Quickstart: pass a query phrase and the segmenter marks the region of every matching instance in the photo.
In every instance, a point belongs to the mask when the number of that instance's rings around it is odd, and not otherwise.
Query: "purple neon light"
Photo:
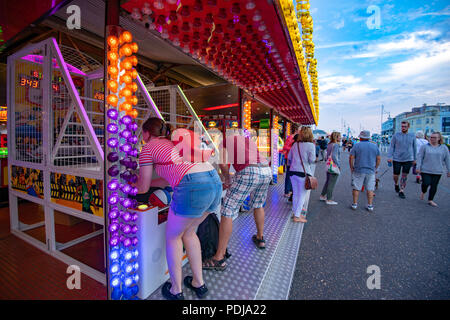
[[[44,60],[43,56],[39,55],[28,54],[20,59],[24,60],[39,64],[43,64]],[[77,68],[71,65],[66,63],[67,68],[70,73],[75,73],[84,76],[88,75]],[[59,66],[57,61],[54,57],[52,60],[52,64],[53,68],[58,69],[59,69]]]

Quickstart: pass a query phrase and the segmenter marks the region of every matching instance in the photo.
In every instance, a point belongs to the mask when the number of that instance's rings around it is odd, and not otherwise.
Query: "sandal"
[[[205,270],[210,270],[223,271],[226,269],[227,265],[225,262],[226,260],[225,256],[222,260],[216,260],[212,258],[205,260],[203,263],[202,269]]]
[[[161,290],[162,290],[162,295],[168,300],[184,300],[184,297],[183,292],[181,292],[175,295],[170,292],[170,289],[172,285],[170,282],[166,282],[163,286]]]
[[[192,284],[193,277],[191,276],[187,276],[184,278],[184,282],[185,286],[194,291],[199,299],[201,299],[205,297],[208,293],[208,290],[205,284],[199,287],[194,287]]]
[[[260,239],[259,238],[258,240],[256,235],[254,235],[253,234],[252,239],[256,246],[260,249],[264,249],[266,248],[265,246],[265,242],[264,238]]]

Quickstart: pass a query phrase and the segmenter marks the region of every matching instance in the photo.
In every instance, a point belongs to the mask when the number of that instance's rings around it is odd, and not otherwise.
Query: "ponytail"
[[[170,140],[172,131],[171,128],[170,124],[167,123],[162,119],[155,117],[151,117],[145,121],[142,127],[143,131],[149,132],[151,134],[150,135],[159,137],[162,136]]]

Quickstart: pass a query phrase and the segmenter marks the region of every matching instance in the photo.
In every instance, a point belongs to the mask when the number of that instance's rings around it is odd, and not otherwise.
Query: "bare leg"
[[[407,178],[407,174],[406,173],[402,173],[402,176],[400,182],[400,191],[403,192],[406,187]]]
[[[186,229],[193,223],[193,219],[176,216],[170,208],[166,230],[166,257],[171,281],[172,285],[170,290],[173,295],[182,292],[182,265],[183,245],[182,238]]]
[[[357,204],[359,196],[359,190],[352,189],[354,190],[352,190],[353,202],[355,204]]]
[[[188,255],[189,261],[193,275],[192,285],[195,287],[199,287],[203,285],[204,281],[202,275],[202,264],[201,247],[200,242],[196,233],[196,229],[200,224],[208,215],[206,212],[201,218],[195,218],[190,226],[184,233],[182,237],[183,243],[185,247],[187,255]]]
[[[255,208],[254,211],[254,216],[257,232],[257,237],[258,239],[262,239],[263,237],[264,226],[265,216],[264,208]]]
[[[368,205],[372,205],[374,196],[374,192],[372,191],[367,190],[367,197]]]
[[[393,175],[393,177],[395,185],[398,185],[399,175]]]
[[[222,216],[221,218],[219,230],[219,237],[218,248],[216,253],[213,258],[215,260],[219,261],[223,259],[225,255],[229,240],[231,236],[232,230],[232,218],[230,217],[226,217]]]

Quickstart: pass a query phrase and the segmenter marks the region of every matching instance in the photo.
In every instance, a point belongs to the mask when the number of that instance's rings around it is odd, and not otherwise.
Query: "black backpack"
[[[204,261],[214,256],[217,250],[219,238],[219,221],[215,213],[211,213],[205,219],[199,226],[197,230],[197,235],[200,241],[202,254],[202,260]],[[227,249],[225,254],[225,258],[229,258],[231,255]]]

